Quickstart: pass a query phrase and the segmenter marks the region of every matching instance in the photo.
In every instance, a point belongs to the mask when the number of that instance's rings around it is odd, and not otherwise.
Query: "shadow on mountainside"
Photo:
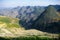
[[[54,34],[60,33],[60,21],[56,22],[50,23],[44,26],[44,24],[40,26],[40,24],[37,24],[35,27],[35,24],[30,25],[30,24],[25,22],[21,20],[20,19],[19,24],[25,28],[27,30],[31,29],[35,29],[45,32],[52,33],[56,33]]]

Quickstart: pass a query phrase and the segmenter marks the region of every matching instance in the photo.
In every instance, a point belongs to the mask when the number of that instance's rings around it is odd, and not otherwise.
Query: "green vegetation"
[[[41,25],[44,24],[45,24],[58,21],[60,20],[60,16],[58,15],[57,11],[53,6],[49,6],[41,16],[41,18],[39,18],[39,21]]]
[[[9,28],[12,27],[19,27],[19,24],[7,24],[7,25]]]
[[[59,40],[55,38],[54,38],[42,37],[34,36],[30,36],[32,37],[22,37],[10,38],[2,38],[0,37],[1,40]]]
[[[5,35],[10,34],[8,32],[12,33],[13,35],[15,35],[15,33],[21,33],[22,30],[21,29],[18,29],[19,27],[22,27],[19,25],[19,20],[15,18],[9,18],[9,17],[0,17],[0,26],[3,25],[3,27],[1,27],[1,29],[4,29],[4,30],[0,30],[5,32],[2,32],[3,33],[6,32],[7,34]],[[5,38],[5,37],[0,37],[0,40],[58,40],[53,38],[49,38],[49,37],[40,37],[38,35],[37,36],[23,36],[23,37],[15,37],[13,38],[12,36],[11,38],[8,38],[7,37]],[[7,27],[4,29],[4,26],[7,25]],[[25,29],[23,33],[25,33]],[[7,32],[7,31],[9,31]],[[4,25],[3,25],[4,24]],[[15,27],[15,28],[14,27]],[[12,29],[11,28],[12,28]],[[17,28],[17,29],[16,29]],[[4,30],[5,30],[5,31]],[[18,32],[17,31],[18,31]],[[37,31],[36,32],[37,32]],[[9,37],[9,36],[8,37]]]
[[[9,18],[4,17],[0,17],[0,22],[9,23],[11,22]]]
[[[60,32],[59,34],[59,40],[60,38]]]
[[[33,22],[35,23],[32,23],[33,28],[34,28],[45,31],[50,32],[48,31],[53,32],[55,32],[53,33],[58,32],[59,26],[60,24],[57,22],[60,20],[60,16],[57,14],[59,14],[56,9],[52,6],[49,6],[38,18]]]
[[[1,24],[5,23],[7,26],[8,27],[19,27],[20,25],[19,24],[19,20],[15,18],[5,17],[6,16],[1,16],[0,19],[0,24],[3,23]]]

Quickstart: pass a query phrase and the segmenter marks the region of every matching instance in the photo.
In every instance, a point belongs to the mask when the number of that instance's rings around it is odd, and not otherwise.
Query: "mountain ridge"
[[[55,32],[59,33],[59,28],[57,26],[59,25],[58,21],[59,23],[60,17],[57,13],[57,11],[52,7],[54,6],[50,6],[39,16],[38,17],[32,24],[31,26],[34,26],[31,28],[35,29],[34,28],[39,30],[48,32],[55,33]],[[56,26],[57,30],[55,29],[54,24]],[[55,23],[56,21],[56,25]],[[52,26],[53,24],[53,28]],[[49,10],[50,10],[50,11],[49,12]],[[54,10],[55,10],[55,11],[54,12]],[[53,14],[52,15],[52,13],[53,13]],[[52,30],[53,30],[53,31],[52,32]]]

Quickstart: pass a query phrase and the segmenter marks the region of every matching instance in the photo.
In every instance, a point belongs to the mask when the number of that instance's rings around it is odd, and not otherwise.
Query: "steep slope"
[[[4,23],[8,26],[6,27],[10,27],[11,25],[11,27],[16,26],[14,27],[19,27],[19,21],[18,20],[20,19],[8,17],[4,16],[0,16],[0,24],[4,24]]]
[[[56,8],[56,10],[60,9],[60,5],[51,5]]]
[[[59,23],[60,17],[58,14],[59,14],[53,6],[48,6],[48,7],[37,19],[37,21],[36,19],[32,25],[33,27],[31,28],[35,28],[43,31],[52,32],[54,33],[59,31],[59,27],[57,27],[58,25],[56,24],[59,24],[58,21]],[[56,27],[55,25],[56,25],[57,25]],[[54,23],[55,22],[57,23]]]
[[[27,28],[29,27],[27,26],[30,26],[33,21],[36,20],[37,17],[45,10],[44,7],[36,6],[25,6],[27,7],[23,7],[19,10],[19,14],[20,24],[23,24],[21,25]]]
[[[0,37],[5,37],[5,36],[8,36],[8,37],[14,37],[15,35],[14,35],[14,32],[16,32],[16,30],[20,29],[19,30],[24,30],[24,28],[21,25],[19,25],[19,19],[16,18],[11,18],[12,17],[0,16]],[[15,30],[15,31],[14,31]]]
[[[50,5],[53,6],[58,12],[60,8],[60,5]],[[49,6],[45,7],[45,9],[49,8],[47,7]]]
[[[53,6],[49,6],[47,10],[45,10],[45,11],[41,16],[40,18],[42,18],[39,20],[47,23],[55,21],[59,21],[58,20],[60,16],[58,16],[58,12],[56,10]]]
[[[9,17],[1,16],[0,17],[0,37],[9,38],[24,37],[28,37],[35,36],[42,37],[54,38],[58,38],[58,34],[53,34],[44,32],[37,30],[34,29],[26,30],[20,25],[19,24],[19,19]],[[39,35],[40,36],[38,36],[38,35]],[[53,37],[53,36],[54,36],[55,37]]]

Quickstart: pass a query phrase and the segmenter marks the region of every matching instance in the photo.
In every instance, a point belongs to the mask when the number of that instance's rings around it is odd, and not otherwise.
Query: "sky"
[[[60,5],[60,0],[0,0],[0,8],[3,7],[11,7],[24,6],[42,6],[55,5]]]

